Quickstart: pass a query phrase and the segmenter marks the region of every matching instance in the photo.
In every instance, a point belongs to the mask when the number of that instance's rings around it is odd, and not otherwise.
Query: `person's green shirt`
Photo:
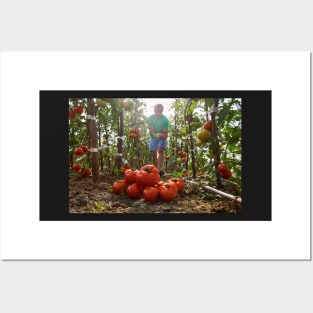
[[[155,114],[152,115],[147,118],[147,123],[150,128],[151,125],[154,129],[156,134],[157,133],[162,133],[164,129],[168,129],[169,125],[169,121],[167,117],[166,116],[162,114],[161,118],[159,119],[155,118]],[[151,131],[150,133],[150,137],[152,137]]]

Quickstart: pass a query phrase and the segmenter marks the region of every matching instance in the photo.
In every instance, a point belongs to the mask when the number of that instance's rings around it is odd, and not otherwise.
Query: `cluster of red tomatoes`
[[[124,173],[124,179],[114,182],[112,186],[113,192],[118,195],[123,191],[127,194],[129,198],[134,199],[138,199],[142,197],[145,201],[150,202],[155,202],[159,197],[165,201],[170,201],[174,200],[177,196],[184,188],[184,180],[181,178],[171,178],[165,182],[160,181],[160,176],[157,168],[153,165],[144,165],[138,170],[127,169]]]
[[[185,163],[187,160],[188,153],[186,152],[180,151],[176,154],[178,154],[179,158],[177,158],[177,163]]]
[[[81,164],[77,163],[73,164],[72,168],[79,176],[80,174],[82,178],[86,178],[90,176],[91,174],[91,169],[89,168],[82,168]]]
[[[138,129],[131,128],[129,129],[129,133],[128,137],[131,138],[140,138],[140,130]]]
[[[83,178],[86,178],[90,176],[91,174],[91,169],[89,168],[82,168],[81,164],[77,163],[74,163],[72,167],[73,170],[79,175]],[[75,156],[79,156],[83,154],[88,152],[88,148],[86,145],[82,145],[81,148],[77,148],[74,150],[74,154]]]
[[[178,164],[185,163],[187,160],[188,153],[187,152],[179,151],[178,153],[177,151],[177,156],[178,156],[176,160]],[[170,155],[166,155],[166,160],[170,160]],[[175,154],[173,151],[172,156],[176,155]]]
[[[212,122],[211,120],[207,120],[203,125],[202,129],[198,132],[197,136],[198,140],[197,139],[196,145],[200,147],[209,141],[211,137],[212,126]]]
[[[232,176],[232,172],[231,171],[227,166],[225,163],[220,163],[218,166],[219,175],[221,178],[228,179]]]
[[[76,116],[76,114],[82,115],[80,114],[82,114],[84,110],[83,106],[77,106],[73,109],[69,109],[69,118],[72,119]]]
[[[87,153],[88,151],[88,147],[86,145],[82,145],[81,148],[77,148],[74,150],[74,154],[77,156],[84,154],[82,153]]]

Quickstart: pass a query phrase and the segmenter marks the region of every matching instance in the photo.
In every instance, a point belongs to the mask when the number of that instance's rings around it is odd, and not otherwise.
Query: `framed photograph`
[[[45,162],[41,162],[40,196],[40,220],[210,220],[271,220],[271,91],[184,91],[40,91],[40,134],[41,160],[45,160],[57,169],[63,169],[52,183],[52,178],[47,172],[52,170],[46,168]],[[155,123],[164,120],[167,125],[150,132],[149,119],[155,118],[154,106],[161,105],[162,113]],[[58,132],[50,132],[56,121],[50,119],[49,109],[53,103],[59,103],[58,118]],[[54,141],[67,149],[60,149],[61,154],[56,163],[55,153],[47,156],[46,152]],[[51,201],[49,194],[51,183],[57,188],[58,197]],[[166,130],[166,139],[155,138],[164,130]],[[258,118],[258,107],[262,107],[262,119]],[[256,166],[258,170],[258,179],[255,179]],[[255,203],[256,194],[260,194],[259,200]]]
[[[1,258],[5,260],[311,260],[310,162],[310,52],[1,52]]]

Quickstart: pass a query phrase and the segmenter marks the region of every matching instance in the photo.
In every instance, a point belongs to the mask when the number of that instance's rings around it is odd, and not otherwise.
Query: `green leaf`
[[[218,116],[217,122],[219,127],[221,127],[226,119],[231,110],[231,106],[229,105],[224,105],[222,109],[219,111]]]
[[[187,114],[190,115],[192,114],[195,108],[196,104],[196,102],[194,101],[192,101],[190,106],[189,106],[187,110]]]

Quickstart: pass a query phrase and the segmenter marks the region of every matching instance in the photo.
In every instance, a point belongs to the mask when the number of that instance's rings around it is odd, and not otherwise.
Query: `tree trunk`
[[[99,173],[98,152],[97,137],[96,122],[95,118],[96,114],[96,109],[95,104],[93,99],[88,99],[87,120],[89,132],[90,144],[89,150],[90,156],[90,161],[92,169],[92,173],[93,181],[94,184],[98,184],[100,180]]]
[[[190,123],[191,118],[189,119],[188,120],[189,131],[190,141],[190,145],[191,159],[192,169],[193,177],[195,180],[196,176],[195,159],[194,150],[194,144],[193,140],[192,131]],[[188,159],[189,157],[189,152],[188,154]],[[187,168],[188,170],[188,167]]]
[[[139,167],[139,160],[141,157],[141,151],[140,147],[139,142],[140,139],[142,134],[141,133],[141,129],[139,129],[137,123],[138,125],[138,117],[137,115],[138,105],[139,107],[138,102],[137,100],[133,101],[134,111],[134,128],[140,131],[140,136],[134,140],[134,153],[136,156],[136,160],[138,161],[134,163],[136,163],[136,167],[134,166],[135,164],[133,164],[133,168],[136,168]]]
[[[172,170],[171,168],[172,172],[174,169],[177,170],[177,157],[178,147],[178,143],[177,126],[177,114],[175,109],[174,122],[175,138],[175,149],[171,150],[174,151],[175,151],[175,155],[173,155],[171,156],[172,162]]]
[[[118,148],[117,165],[118,169],[121,169],[122,165],[123,148],[122,143],[123,145],[122,139],[124,126],[124,122],[123,109],[122,105],[120,106],[119,117],[119,122],[118,135],[117,150]]]
[[[101,144],[101,129],[99,126],[98,133],[98,145],[100,148]],[[103,173],[103,154],[101,149],[100,156],[100,164],[101,170]]]
[[[106,132],[105,134],[105,138],[106,142],[105,143],[107,146],[106,150],[107,155],[106,157],[108,165],[108,169],[112,170],[111,169],[110,153],[109,143],[108,145],[109,141],[109,139],[108,128],[106,124],[105,128]]]
[[[217,125],[215,119],[216,113],[218,106],[219,99],[214,97],[214,101],[213,110],[211,113],[212,127],[212,145],[214,160],[215,171],[217,188],[218,189],[222,188],[222,185],[220,177],[218,173],[218,166],[220,162],[219,139],[218,141],[218,130]]]
[[[193,140],[191,123],[192,121],[192,113],[189,114],[187,113],[188,109],[188,105],[186,106],[185,115],[185,120],[187,120],[187,124],[189,129],[189,133],[188,133],[190,141],[190,145],[191,159],[192,169],[193,177],[195,180],[196,176],[195,159],[194,150],[194,145]],[[191,103],[191,101],[187,103],[190,105]],[[189,156],[188,157],[189,159]]]

